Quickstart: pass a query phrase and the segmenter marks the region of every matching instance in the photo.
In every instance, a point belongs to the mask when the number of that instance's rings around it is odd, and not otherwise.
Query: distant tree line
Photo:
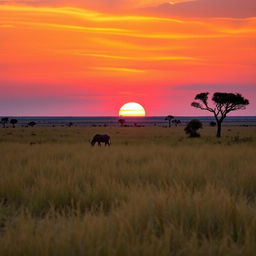
[[[174,119],[175,117],[171,115],[167,115],[169,116],[165,117],[165,120],[168,121],[169,126],[170,128],[172,123],[177,127],[180,123],[181,125],[181,121],[177,119]]]
[[[13,128],[15,128],[17,123],[18,123],[18,120],[13,118],[14,119],[10,119],[9,117],[2,117],[1,119],[1,123],[3,128],[6,128],[8,123],[10,123],[11,124]],[[32,121],[28,123],[27,122],[27,126],[34,127],[36,124],[36,122]]]
[[[5,127],[6,129],[6,126],[9,122],[11,124],[14,129],[15,127],[15,126],[18,122],[18,120],[16,119],[9,119],[8,117],[4,117],[2,118],[1,119],[1,123],[4,129]]]

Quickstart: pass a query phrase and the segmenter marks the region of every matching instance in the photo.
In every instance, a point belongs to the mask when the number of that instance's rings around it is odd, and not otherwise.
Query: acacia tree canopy
[[[171,120],[174,119],[174,116],[170,115],[169,114],[166,118],[165,116],[165,121],[166,119],[169,123],[169,127],[171,127]]]
[[[204,110],[211,112],[214,116],[218,124],[217,137],[221,137],[221,125],[223,121],[226,117],[229,112],[239,110],[244,110],[249,103],[249,100],[244,98],[241,94],[237,93],[224,93],[218,92],[214,93],[212,99],[214,106],[215,107],[210,107],[208,104],[208,98],[209,94],[208,92],[204,92],[196,95],[195,100],[198,100],[194,102],[192,102],[191,106]]]
[[[174,117],[175,116],[169,115],[164,119],[167,120],[172,120]]]

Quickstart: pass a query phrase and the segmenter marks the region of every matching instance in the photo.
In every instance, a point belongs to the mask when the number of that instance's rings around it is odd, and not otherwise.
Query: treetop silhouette
[[[209,92],[204,92],[206,93],[201,93],[196,95],[195,100],[197,100],[196,102],[192,102],[191,105],[192,106],[199,109],[204,110],[211,112],[214,116],[216,120],[217,126],[217,137],[221,137],[221,129],[222,123],[223,121],[230,112],[240,110],[244,110],[249,103],[249,100],[245,99],[241,94],[237,93],[224,93],[218,92],[214,93],[212,99],[214,106],[215,107],[210,107],[208,103],[208,98]]]
[[[170,115],[169,114],[166,118],[165,116],[165,120],[169,122],[169,127],[171,127],[171,122],[173,118],[174,120],[174,116]]]

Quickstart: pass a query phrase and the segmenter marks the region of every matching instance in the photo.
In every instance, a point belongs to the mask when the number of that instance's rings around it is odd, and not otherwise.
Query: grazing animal
[[[96,134],[93,138],[91,142],[90,142],[93,147],[96,144],[94,143],[98,143],[98,146],[101,146],[101,143],[105,143],[105,147],[106,146],[108,145],[109,147],[111,143],[110,138],[111,137],[105,134]]]

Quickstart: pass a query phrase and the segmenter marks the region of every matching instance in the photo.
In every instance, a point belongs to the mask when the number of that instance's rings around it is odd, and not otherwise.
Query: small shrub
[[[200,137],[200,135],[197,131],[202,128],[203,128],[203,126],[201,122],[202,121],[200,121],[196,119],[192,120],[187,124],[187,125],[184,130],[186,133],[187,134],[194,138],[196,137]]]

